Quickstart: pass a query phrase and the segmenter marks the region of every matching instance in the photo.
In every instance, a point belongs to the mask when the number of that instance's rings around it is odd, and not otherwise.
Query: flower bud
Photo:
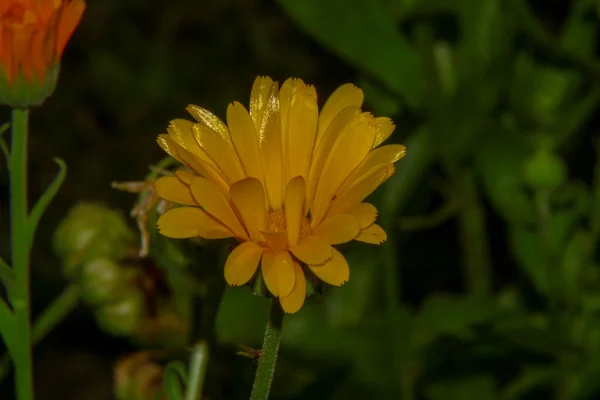
[[[137,332],[143,321],[146,315],[146,309],[145,300],[143,294],[136,290],[132,290],[122,298],[112,303],[106,304],[96,311],[96,319],[100,327],[109,334],[116,336],[124,336],[131,335]]]
[[[81,269],[81,278],[82,296],[85,301],[92,305],[99,305],[114,301],[123,296],[128,287],[130,280],[134,274],[134,270],[124,270],[117,262],[107,258],[98,258],[85,263]]]
[[[539,190],[549,190],[554,189],[565,181],[567,173],[565,162],[549,149],[541,148],[536,151],[526,162],[524,169],[525,178],[527,183],[533,188]]]
[[[118,400],[139,400],[154,399],[159,400],[165,398],[163,387],[163,368],[153,361],[153,354],[148,351],[142,351],[123,358],[116,363],[114,369],[115,394]]]
[[[85,8],[85,2],[81,0],[40,0],[34,1],[12,0],[2,0],[0,7],[0,104],[6,104],[12,107],[27,107],[41,104],[54,90],[58,76],[61,56],[70,37],[77,26]]]
[[[98,258],[109,258],[118,260],[135,251],[136,239],[134,232],[130,229],[122,215],[118,212],[102,205],[94,203],[80,203],[72,208],[55,232],[53,242],[56,253],[62,258],[64,263],[63,272],[67,277],[71,277],[78,271],[80,266],[86,261]]]

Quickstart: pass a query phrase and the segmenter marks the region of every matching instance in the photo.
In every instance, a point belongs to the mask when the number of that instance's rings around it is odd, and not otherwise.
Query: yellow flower
[[[158,142],[163,149],[190,170],[178,170],[174,176],[160,178],[155,184],[158,194],[166,200],[186,206],[169,210],[158,219],[158,228],[163,235],[174,238],[201,237],[211,239],[235,237],[240,243],[227,258],[224,271],[226,281],[233,286],[246,284],[257,272],[259,264],[263,279],[269,291],[279,299],[285,312],[294,313],[302,307],[306,296],[305,272],[312,271],[320,280],[338,287],[349,280],[349,267],[343,255],[331,246],[353,240],[379,244],[386,240],[386,233],[375,222],[377,211],[373,204],[361,202],[394,173],[394,164],[406,153],[403,145],[389,145],[377,148],[393,132],[394,124],[388,117],[375,118],[369,113],[361,112],[363,92],[351,84],[344,84],[332,94],[319,114],[315,88],[298,79],[288,79],[281,87],[266,76],[255,79],[251,93],[249,113],[238,101],[230,104],[227,111],[227,125],[203,108],[190,105],[187,109],[197,122],[179,119],[171,121],[167,134],[159,135]]]

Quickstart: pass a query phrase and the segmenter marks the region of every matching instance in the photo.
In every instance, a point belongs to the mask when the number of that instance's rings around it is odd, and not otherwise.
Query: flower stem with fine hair
[[[15,381],[18,400],[33,400],[32,359],[32,350],[30,316],[30,296],[29,284],[30,280],[29,259],[28,220],[27,185],[27,163],[28,109],[24,108],[13,108],[12,115],[11,173],[10,184],[12,255],[12,263],[16,282],[11,300],[12,305],[15,315],[16,327],[18,332],[13,357],[15,368]]]
[[[283,323],[284,313],[278,301],[274,298],[271,305],[271,309],[265,332],[264,341],[251,395],[251,400],[264,400],[268,399],[277,359]]]

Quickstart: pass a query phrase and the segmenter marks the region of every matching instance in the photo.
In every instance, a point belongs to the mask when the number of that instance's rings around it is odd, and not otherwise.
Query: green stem
[[[274,374],[280,341],[284,315],[282,308],[276,299],[272,299],[271,309],[265,332],[263,346],[255,378],[251,396],[251,400],[267,400],[269,396],[272,381]]]
[[[205,379],[209,356],[209,347],[206,341],[201,341],[196,344],[193,349],[190,361],[189,376],[188,384],[185,397],[185,400],[201,400],[204,381]]]
[[[466,285],[470,295],[483,297],[488,296],[492,290],[492,284],[491,265],[485,217],[485,212],[480,200],[473,171],[469,170],[458,171],[457,180],[457,185],[462,201],[462,206],[458,217],[459,231],[463,249],[464,260],[463,260]]]
[[[16,319],[17,329],[17,337],[15,353],[13,357],[16,370],[15,377],[17,400],[33,400],[32,357],[29,284],[30,279],[29,260],[29,248],[27,226],[28,211],[27,198],[27,161],[28,109],[18,108],[13,108],[12,115],[11,184],[11,209],[12,263],[15,275],[15,285],[11,300]]]
[[[80,296],[80,289],[78,284],[71,284],[52,302],[36,320],[31,333],[32,337],[32,344],[35,346],[69,314],[75,309],[79,302]],[[6,354],[0,358],[0,383],[10,370],[11,362],[10,355]]]

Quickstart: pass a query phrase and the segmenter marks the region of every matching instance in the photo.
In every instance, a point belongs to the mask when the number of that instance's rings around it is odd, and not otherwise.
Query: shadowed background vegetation
[[[398,127],[388,142],[408,145],[408,155],[396,165],[397,173],[369,200],[378,205],[380,222],[389,234],[387,244],[378,247],[354,243],[341,248],[351,265],[350,283],[311,297],[301,312],[287,318],[272,399],[398,398],[407,400],[510,399],[600,399],[600,266],[598,256],[600,228],[600,167],[597,113],[600,101],[600,64],[597,41],[599,18],[597,1],[456,0],[194,1],[89,0],[84,16],[65,53],[58,88],[43,106],[32,111],[30,153],[30,197],[36,199],[57,173],[52,156],[62,157],[69,167],[67,179],[38,229],[32,260],[34,314],[38,313],[67,286],[63,263],[53,249],[52,238],[59,223],[77,201],[97,201],[122,212],[133,233],[136,221],[126,217],[137,197],[111,188],[111,181],[141,180],[164,155],[154,140],[172,118],[186,118],[185,106],[197,103],[224,119],[227,105],[234,100],[247,104],[252,81],[258,74],[280,81],[296,76],[317,87],[320,105],[339,84],[353,82],[364,90],[367,110],[391,117]],[[236,354],[240,345],[260,348],[269,305],[246,288],[227,288],[213,327],[211,302],[182,282],[181,273],[193,275],[202,287],[224,284],[215,250],[204,243],[184,244],[156,238],[150,260],[135,268],[155,271],[152,290],[144,292],[185,304],[183,332],[205,332],[212,347],[204,396],[210,400],[248,398],[255,369],[254,361]],[[187,361],[188,339],[139,340],[140,318],[125,331],[98,322],[98,305],[84,301],[35,350],[36,393],[40,400],[101,400],[114,398],[113,366],[121,358],[152,346],[166,349],[167,358]],[[122,399],[152,399],[167,359],[159,359],[155,374],[127,372],[126,383],[149,389],[119,393]],[[8,178],[0,176],[1,255],[8,255]],[[0,399],[11,399],[12,381],[10,374],[0,384]],[[0,122],[9,120],[9,108],[0,109]]]

